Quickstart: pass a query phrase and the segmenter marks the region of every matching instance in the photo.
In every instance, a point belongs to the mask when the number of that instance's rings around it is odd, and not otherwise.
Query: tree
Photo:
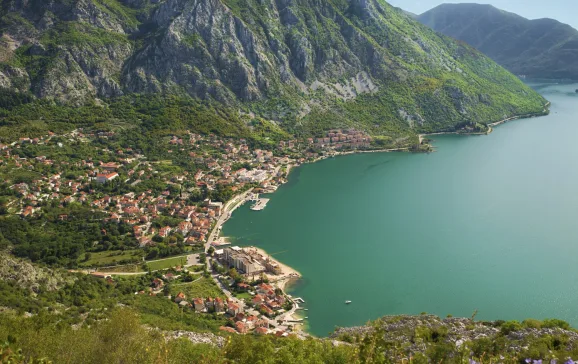
[[[163,293],[166,297],[167,296],[170,294],[171,289],[171,285],[172,284],[168,283],[163,287]]]
[[[154,247],[150,248],[147,255],[146,254],[146,259],[152,259],[156,258],[159,254],[159,249],[157,247]]]
[[[235,268],[231,268],[229,271],[229,276],[234,280],[235,280],[239,277],[239,273],[238,272]]]

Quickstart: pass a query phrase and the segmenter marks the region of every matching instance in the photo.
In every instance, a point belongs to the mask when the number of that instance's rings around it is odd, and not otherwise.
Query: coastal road
[[[246,191],[234,197],[230,200],[224,205],[222,213],[220,217],[217,221],[212,231],[209,236],[205,245],[205,251],[207,251],[215,239],[217,239],[219,234],[219,228],[230,218],[230,214],[242,203],[251,192],[252,191]]]

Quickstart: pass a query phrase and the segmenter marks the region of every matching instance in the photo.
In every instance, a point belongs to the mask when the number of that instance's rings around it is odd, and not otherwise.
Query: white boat
[[[347,301],[346,299],[345,304],[349,304],[353,301],[348,300]]]

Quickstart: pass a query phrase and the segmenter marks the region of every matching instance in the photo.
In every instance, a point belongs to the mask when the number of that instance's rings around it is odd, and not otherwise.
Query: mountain
[[[542,113],[545,100],[515,77],[473,48],[436,33],[382,0],[53,0],[7,0],[1,2],[0,81],[0,99],[5,110],[4,119],[23,114],[23,105],[43,100],[61,105],[78,106],[90,103],[104,106],[113,100],[142,95],[172,95],[203,100],[237,111],[251,119],[263,118],[292,132],[314,134],[333,127],[353,126],[376,135],[385,135],[388,143],[406,140],[418,132],[448,130],[471,123],[486,123],[519,114]]]
[[[515,74],[536,78],[563,79],[569,79],[578,80],[578,30],[552,19],[543,19],[529,20],[520,16],[496,8],[490,5],[470,4],[443,4],[418,16],[417,20],[437,31],[467,43],[478,49]]]

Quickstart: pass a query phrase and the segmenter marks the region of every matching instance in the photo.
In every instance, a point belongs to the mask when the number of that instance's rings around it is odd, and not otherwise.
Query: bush
[[[513,320],[512,321],[508,321],[502,324],[500,330],[503,335],[507,335],[512,332],[517,331],[522,329],[522,325],[517,321]]]
[[[542,327],[542,323],[540,320],[532,319],[527,319],[522,322],[522,326],[526,328],[540,329]]]
[[[542,327],[545,328],[560,328],[566,330],[570,329],[570,324],[565,321],[557,319],[547,319],[542,322]]]

